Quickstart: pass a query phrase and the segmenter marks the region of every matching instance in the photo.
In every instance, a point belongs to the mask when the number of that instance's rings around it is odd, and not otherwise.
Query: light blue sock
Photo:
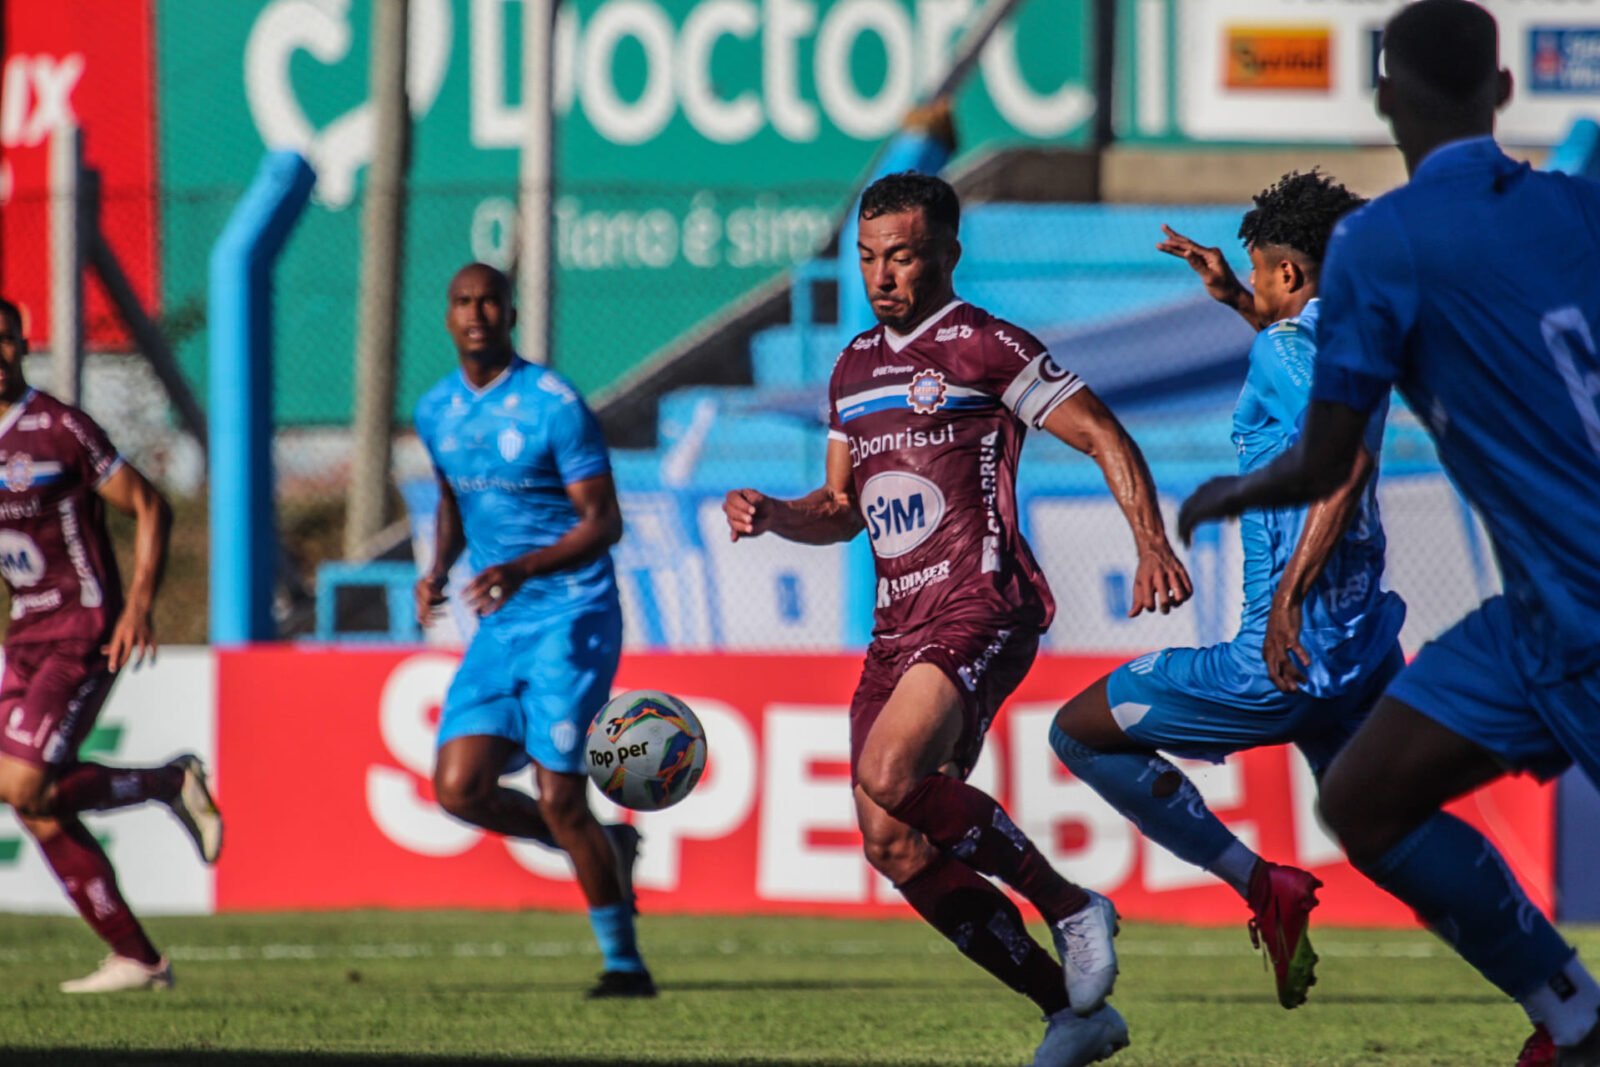
[[[1374,863],[1359,866],[1376,884],[1411,907],[1428,926],[1498,988],[1514,999],[1524,1000],[1562,971],[1574,953],[1542,913],[1531,903],[1494,846],[1478,832],[1454,816],[1436,813]]]
[[[643,972],[646,968],[637,948],[633,909],[626,903],[589,908],[589,919],[604,961],[604,971]]]
[[[1237,873],[1253,865],[1254,855],[1208,809],[1191,781],[1162,756],[1145,753],[1104,753],[1083,745],[1052,724],[1049,744],[1066,767],[1133,823],[1147,837],[1180,858],[1219,875],[1244,896],[1248,886],[1248,870],[1241,881]],[[1170,795],[1156,798],[1151,791],[1156,779],[1167,773],[1178,775],[1182,784]],[[1246,855],[1250,862],[1240,863],[1235,859]]]

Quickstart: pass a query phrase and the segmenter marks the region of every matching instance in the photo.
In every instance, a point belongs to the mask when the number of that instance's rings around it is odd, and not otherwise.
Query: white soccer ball
[[[670,807],[688,796],[702,775],[706,758],[706,744],[703,729],[691,709],[675,697],[658,691],[634,690],[615,697],[598,713],[587,731],[586,768],[598,788],[615,803],[634,810],[651,811]]]

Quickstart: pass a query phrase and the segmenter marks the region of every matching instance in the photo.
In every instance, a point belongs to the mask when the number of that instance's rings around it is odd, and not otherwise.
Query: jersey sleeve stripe
[[[603,475],[609,474],[611,470],[609,462],[604,459],[597,458],[587,462],[573,464],[562,470],[563,485],[570,485]]]
[[[94,488],[98,489],[104,485],[125,463],[124,458],[119,454],[114,458],[105,471],[94,483]]]
[[[1014,379],[1001,398],[1002,402],[1029,426],[1038,428],[1055,408],[1087,384],[1073,372],[1062,370],[1046,352],[1038,356]]]

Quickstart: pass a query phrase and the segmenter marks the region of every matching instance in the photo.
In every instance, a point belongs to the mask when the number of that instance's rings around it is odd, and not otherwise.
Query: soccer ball
[[[658,691],[636,690],[616,696],[599,712],[587,730],[586,764],[589,775],[603,794],[619,805],[644,812],[663,809],[678,803],[691,792],[703,773],[706,756],[705,734],[695,714],[678,698]]]

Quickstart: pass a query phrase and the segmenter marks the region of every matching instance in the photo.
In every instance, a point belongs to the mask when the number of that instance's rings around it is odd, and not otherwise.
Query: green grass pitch
[[[640,936],[663,993],[655,1002],[586,1002],[581,994],[600,968],[583,916],[550,914],[362,912],[153,919],[148,927],[174,959],[179,985],[172,993],[69,998],[54,991],[57,982],[92,970],[102,952],[98,943],[76,920],[0,914],[0,1063],[7,1065],[239,1065],[243,1067],[458,1063],[552,1065],[788,1065],[1013,1065],[1027,1063],[1043,1029],[1032,1006],[990,980],[920,923],[810,919],[642,917]],[[1134,1044],[1108,1062],[1120,1067],[1511,1065],[1528,1028],[1520,1012],[1425,932],[1314,931],[1322,961],[1310,1004],[1291,1013],[1276,1007],[1270,978],[1242,928],[1202,929],[1125,922],[1121,938],[1122,974],[1114,1001],[1130,1022]],[[1590,960],[1600,954],[1600,929],[1572,932]]]

